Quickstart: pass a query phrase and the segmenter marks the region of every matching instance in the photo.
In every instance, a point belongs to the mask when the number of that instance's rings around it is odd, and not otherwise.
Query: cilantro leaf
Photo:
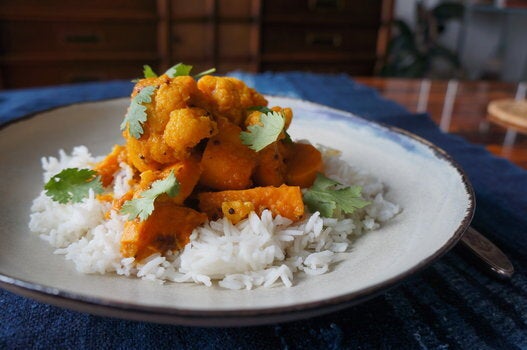
[[[304,201],[308,207],[312,212],[319,211],[322,216],[327,217],[337,217],[343,212],[349,214],[353,213],[357,209],[367,206],[371,202],[362,199],[361,194],[362,188],[359,186],[353,186],[338,188],[341,184],[319,173],[312,187],[304,193]]]
[[[213,73],[217,70],[215,68],[211,68],[211,69],[206,70],[195,75],[194,74],[194,79],[197,80],[202,77],[206,75],[208,75]]]
[[[192,65],[187,65],[182,63],[178,63],[166,71],[165,74],[171,78],[177,77],[180,76],[189,76],[191,71],[193,67]],[[205,71],[199,73],[195,75],[194,76],[193,78],[197,80],[198,79],[205,75],[214,73],[217,70],[214,68],[212,68]]]
[[[142,125],[147,119],[146,106],[143,104],[152,102],[152,96],[157,87],[154,86],[146,86],[135,96],[133,97],[130,105],[126,114],[125,118],[119,127],[123,130],[128,126],[130,135],[138,140],[144,132]]]
[[[243,144],[247,145],[250,148],[258,152],[270,144],[276,141],[283,130],[285,126],[285,120],[282,114],[274,111],[260,115],[260,121],[262,125],[257,124],[248,126],[248,132],[243,131],[239,134]]]
[[[186,65],[182,63],[178,63],[167,70],[164,74],[165,74],[171,78],[173,78],[179,76],[186,76],[190,75],[190,71],[192,70],[193,66],[189,65]]]
[[[284,131],[285,137],[283,140],[284,143],[288,144],[292,144],[294,143],[290,135],[287,131]]]
[[[172,170],[165,179],[154,181],[149,189],[141,193],[140,197],[125,202],[120,211],[121,214],[128,214],[128,219],[130,220],[138,217],[140,221],[145,221],[153,211],[156,198],[165,193],[169,196],[174,197],[179,193],[180,185]]]
[[[258,111],[264,114],[271,113],[273,112],[273,110],[266,106],[253,106],[248,108],[249,111]]]
[[[158,76],[149,65],[143,65],[143,70],[144,78],[154,78],[158,77]]]
[[[178,63],[167,70],[164,74],[171,78],[182,76],[189,76],[193,66],[184,64],[182,63]],[[144,78],[155,78],[159,75],[148,65],[143,65],[143,74]],[[216,71],[215,67],[210,69],[206,70],[197,74],[192,77],[197,80],[202,77],[206,75],[214,73]],[[133,79],[132,82],[136,83],[142,79]]]
[[[88,169],[67,168],[50,178],[50,179],[44,186],[47,195],[57,202],[64,204],[71,202],[75,203],[80,202],[89,195],[90,188],[96,194],[103,192],[103,186],[101,180],[96,171]]]
[[[266,106],[253,106],[248,108],[249,111],[258,111],[262,113],[262,114],[273,113],[274,111],[268,107]],[[282,140],[286,143],[293,143],[292,139],[289,133],[285,130],[284,129],[285,138]]]

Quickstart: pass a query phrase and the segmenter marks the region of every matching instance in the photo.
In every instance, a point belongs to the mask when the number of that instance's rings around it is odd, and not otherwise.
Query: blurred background
[[[193,65],[195,72],[215,67],[220,75],[235,70],[254,72],[296,70],[321,73],[344,73],[363,83],[375,88],[386,97],[395,100],[414,112],[428,112],[444,131],[457,133],[474,142],[484,144],[495,153],[506,157],[527,168],[527,143],[521,129],[489,123],[486,117],[488,102],[504,98],[524,99],[527,76],[527,0],[361,0],[102,0],[83,1],[63,0],[0,0],[0,90],[114,79],[133,79],[141,75],[143,65],[148,64],[160,73],[179,61]]]
[[[0,5],[0,81],[2,89],[120,78],[130,79],[140,73],[143,64],[148,64],[161,71],[178,62],[193,64],[198,70],[216,67],[219,74],[238,69],[255,72],[264,71],[303,70],[317,72],[341,72],[356,76],[379,76],[475,79],[489,79],[513,82],[527,80],[527,0],[492,1],[340,0],[114,0],[73,1],[68,0],[1,0]]]

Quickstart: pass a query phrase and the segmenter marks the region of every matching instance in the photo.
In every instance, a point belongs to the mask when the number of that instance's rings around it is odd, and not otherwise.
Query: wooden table
[[[357,81],[377,89],[381,95],[397,102],[413,112],[428,112],[441,129],[447,132],[459,135],[471,142],[484,145],[489,151],[498,156],[503,157],[520,166],[527,169],[527,135],[512,129],[490,122],[487,117],[487,107],[490,101],[499,99],[510,98],[525,94],[525,85],[501,82],[479,81],[449,81],[369,77],[355,77]]]

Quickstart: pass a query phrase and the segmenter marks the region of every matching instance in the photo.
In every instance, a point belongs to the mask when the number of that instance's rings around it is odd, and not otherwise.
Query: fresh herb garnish
[[[260,117],[260,123],[263,125],[257,124],[248,126],[248,132],[243,131],[239,134],[243,144],[247,145],[250,148],[258,152],[264,148],[277,140],[280,134],[284,130],[285,124],[285,118],[281,113],[270,110],[270,112],[262,113]]]
[[[249,111],[258,111],[262,113],[263,114],[273,113],[274,111],[268,107],[266,106],[253,106],[248,108]],[[284,136],[283,142],[291,144],[293,143],[292,139],[289,133],[284,129]]]
[[[249,111],[256,111],[260,112],[264,114],[271,113],[273,112],[273,110],[266,106],[253,106],[248,108]]]
[[[318,210],[323,217],[338,217],[342,212],[350,214],[357,210],[366,206],[371,203],[365,200],[361,196],[362,187],[358,186],[352,186],[339,188],[341,184],[319,173],[313,185],[304,194],[304,201],[312,213]]]
[[[130,105],[123,121],[120,126],[121,130],[124,130],[128,124],[128,129],[131,136],[137,139],[140,138],[144,131],[142,125],[146,122],[147,118],[146,108],[145,103],[150,103],[152,100],[152,96],[157,87],[153,86],[146,86],[135,96],[133,97]]]
[[[145,65],[144,64],[143,69],[144,78],[154,78],[158,77],[158,76],[149,65]]]
[[[215,68],[211,68],[211,69],[206,70],[197,74],[193,76],[195,80],[197,80],[202,77],[206,75],[209,75],[215,72],[216,70]]]
[[[164,74],[165,74],[171,78],[177,77],[180,76],[189,76],[192,69],[194,67],[190,65],[186,65],[182,63],[178,63],[167,70]]]
[[[102,182],[96,171],[88,169],[67,168],[50,178],[50,179],[44,186],[47,195],[57,202],[64,204],[71,202],[75,203],[80,202],[89,195],[90,188],[95,194],[104,192]]]
[[[146,220],[154,210],[154,203],[156,198],[161,195],[166,193],[169,197],[174,197],[179,193],[180,185],[172,170],[165,179],[154,181],[151,185],[150,189],[142,192],[139,198],[137,198],[125,202],[120,211],[121,214],[128,215],[128,219],[131,220],[138,217],[140,221]]]
[[[171,78],[182,76],[189,76],[193,66],[184,64],[182,63],[178,63],[167,70],[164,74]],[[144,78],[153,78],[158,77],[157,73],[148,65],[144,65],[143,70]],[[214,67],[205,71],[198,73],[192,77],[197,80],[203,76],[214,73],[216,70]]]

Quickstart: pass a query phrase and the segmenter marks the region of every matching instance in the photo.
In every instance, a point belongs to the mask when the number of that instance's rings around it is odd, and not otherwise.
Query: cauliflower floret
[[[173,149],[178,157],[183,158],[188,156],[190,149],[198,144],[202,140],[217,134],[218,131],[216,122],[210,119],[207,112],[203,109],[194,107],[195,108],[186,108],[174,110],[170,115],[170,119],[166,125],[163,136],[165,143]]]
[[[146,86],[156,86],[157,88],[152,96],[152,102],[146,105],[148,118],[143,125],[144,132],[138,140],[129,134],[128,130],[125,130],[123,134],[127,142],[127,153],[128,159],[140,172],[148,170],[159,170],[166,164],[173,163],[179,160],[178,153],[173,148],[168,145],[163,137],[166,126],[170,119],[171,112],[178,109],[186,108],[200,98],[199,97],[200,93],[197,87],[196,81],[190,76],[182,76],[171,79],[165,75],[157,78],[152,78],[140,80],[136,85],[132,94],[133,97]]]
[[[198,82],[198,88],[206,96],[210,110],[214,115],[225,117],[235,124],[241,126],[246,118],[248,108],[255,106],[267,106],[267,100],[260,94],[253,89],[248,87],[244,82],[235,78],[227,77],[204,76]]]

